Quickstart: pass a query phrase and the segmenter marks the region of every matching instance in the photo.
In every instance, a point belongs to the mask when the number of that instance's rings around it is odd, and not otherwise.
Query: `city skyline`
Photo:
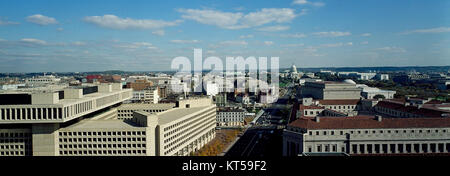
[[[28,1],[0,2],[0,72],[78,72],[107,70],[146,71],[169,71],[172,59],[178,56],[183,56],[193,59],[193,48],[203,48],[203,57],[217,56],[223,59],[228,56],[280,57],[280,68],[287,68],[293,63],[299,68],[326,67],[428,66],[442,66],[449,65],[450,19],[448,10],[450,5],[449,1],[366,1],[362,2],[351,0],[340,1],[324,0],[286,0],[270,2],[248,1],[193,1],[189,3],[174,1],[167,1],[163,3],[144,1],[127,2],[123,1]]]

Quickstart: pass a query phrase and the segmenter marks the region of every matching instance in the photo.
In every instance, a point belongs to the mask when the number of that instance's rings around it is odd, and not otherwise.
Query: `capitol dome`
[[[292,65],[291,70],[292,73],[297,73],[297,69],[295,65]]]
[[[347,79],[343,81],[343,83],[352,84],[356,84],[356,82],[354,82],[354,81],[350,79]]]

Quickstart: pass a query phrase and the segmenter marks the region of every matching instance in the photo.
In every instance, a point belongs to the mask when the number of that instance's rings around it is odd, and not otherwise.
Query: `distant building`
[[[389,80],[389,75],[387,74],[381,74],[379,73],[375,75],[374,79],[382,81],[385,80]]]
[[[227,97],[227,93],[221,93],[217,95],[213,98],[215,98],[215,102],[217,106],[222,107],[227,106],[228,102]]]
[[[414,73],[416,74],[404,74],[398,75],[393,77],[393,81],[397,83],[402,83],[419,82],[426,82],[430,81],[430,76],[426,74],[418,74]]]
[[[302,98],[308,98],[308,97],[316,99],[325,99],[323,100],[331,99],[329,100],[336,99],[360,99],[361,89],[356,87],[356,83],[350,80],[347,80],[343,82],[332,82],[328,81],[320,82],[305,82],[305,85],[300,88]]]
[[[139,103],[139,102],[143,103],[147,103],[156,104],[158,103],[160,98],[159,99],[158,87],[154,86],[152,87],[148,87],[142,90],[137,91],[133,91],[133,97],[131,100],[131,102],[135,103]]]
[[[16,90],[20,87],[23,87],[27,85],[25,84],[2,84],[4,85],[0,85],[0,90]]]
[[[137,79],[139,80],[135,80],[135,82],[128,82],[126,86],[128,88],[130,88],[134,90],[135,91],[140,91],[153,86],[153,83],[147,80],[143,80]]]
[[[53,84],[57,83],[61,81],[61,79],[56,77],[52,75],[44,75],[46,76],[41,76],[30,78],[25,79],[25,83],[28,85],[34,85]]]
[[[217,126],[228,126],[226,127],[235,126],[242,126],[244,125],[244,121],[247,112],[243,109],[227,108],[220,108],[217,112]]]
[[[396,91],[388,90],[382,90],[378,88],[370,87],[369,87],[366,85],[357,85],[357,87],[361,88],[361,96],[366,99],[372,99],[377,95],[382,95],[387,99],[393,99],[395,94],[396,94]]]
[[[386,101],[381,101],[377,103],[374,107],[374,111],[380,114],[391,117],[406,118],[410,118],[433,117],[450,117],[450,111],[448,110],[437,108],[431,108],[424,103],[419,103],[415,104],[410,101],[403,102],[388,100],[384,100]]]
[[[216,96],[219,92],[219,89],[218,84],[214,83],[207,83],[206,88],[206,95],[212,96]]]

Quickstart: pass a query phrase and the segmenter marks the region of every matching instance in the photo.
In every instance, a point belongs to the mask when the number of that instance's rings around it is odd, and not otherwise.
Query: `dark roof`
[[[380,122],[372,116],[355,116],[353,117],[320,117],[319,122],[316,122],[314,118],[301,118],[294,121],[287,126],[289,126],[301,128],[306,129],[366,129],[389,128],[435,128],[450,127],[450,118],[383,118]]]
[[[319,104],[324,105],[354,105],[359,104],[357,103],[361,100],[357,99],[341,99],[337,100],[318,100],[319,102]]]
[[[410,113],[425,117],[442,117],[442,114],[446,114],[450,113],[449,111],[428,108],[425,106],[421,108],[416,107],[418,106],[413,106],[409,105],[405,106],[404,104],[398,102],[392,101],[381,101],[375,106],[378,107],[383,107],[385,108],[403,112],[408,113]]]

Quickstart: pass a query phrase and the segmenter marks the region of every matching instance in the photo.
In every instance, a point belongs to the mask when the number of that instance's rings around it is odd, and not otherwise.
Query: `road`
[[[271,117],[280,115],[280,111],[285,108],[288,108],[289,101],[289,97],[292,92],[292,88],[290,87],[283,96],[279,98],[277,102],[270,107],[264,110],[266,111],[260,119],[258,119],[257,123],[248,129],[225,155],[226,156],[255,156],[259,157],[282,156],[282,129],[278,129],[278,125],[287,125],[283,124],[271,123]],[[281,115],[287,118],[289,114],[283,114]]]

